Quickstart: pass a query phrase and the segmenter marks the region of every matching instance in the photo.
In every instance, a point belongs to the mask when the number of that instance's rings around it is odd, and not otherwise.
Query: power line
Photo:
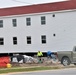
[[[26,4],[24,3],[29,4],[36,5],[33,3],[25,2],[16,0],[11,0],[15,2],[23,3]]]

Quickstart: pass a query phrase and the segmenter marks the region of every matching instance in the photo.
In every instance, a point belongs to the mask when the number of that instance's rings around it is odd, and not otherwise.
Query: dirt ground
[[[11,63],[12,65],[12,67],[28,67],[26,68],[33,67],[41,67],[39,66],[44,67],[42,66],[54,67],[65,68],[69,68],[76,67],[76,66],[72,64],[68,66],[64,66],[57,60],[48,60],[46,61],[46,60],[41,63],[35,62],[33,62],[29,63],[31,62],[27,63]]]
[[[45,66],[49,66],[52,67],[50,66],[55,67],[65,67],[61,64],[60,63],[58,60],[59,59],[51,59],[50,57],[50,59],[46,57],[43,57],[41,58],[42,62],[37,61],[40,59],[36,56],[32,57],[38,60],[34,60],[30,62],[20,63],[15,62],[17,63],[14,62],[10,64],[12,64],[12,67],[32,67]]]

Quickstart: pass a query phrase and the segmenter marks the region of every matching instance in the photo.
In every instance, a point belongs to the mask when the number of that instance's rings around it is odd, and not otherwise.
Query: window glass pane
[[[4,45],[4,42],[0,42],[0,45]]]
[[[13,40],[17,40],[17,37],[13,37]]]
[[[43,37],[42,35],[42,39],[46,39],[46,38],[45,34]]]
[[[46,43],[46,40],[42,40],[42,43]]]
[[[13,44],[17,44],[17,41],[13,41]]]
[[[18,20],[14,19],[11,21],[13,22],[13,26],[16,27],[17,25],[17,21]]]
[[[13,26],[16,27],[16,23],[13,23]]]
[[[31,41],[27,41],[27,44],[31,44]]]
[[[30,21],[30,18],[26,18],[26,21]]]
[[[3,41],[3,38],[0,38],[0,41]]]
[[[0,38],[0,45],[4,45],[4,39],[2,38]]]
[[[42,21],[41,24],[45,24],[45,21]]]
[[[31,40],[31,37],[27,37],[27,40]]]
[[[27,22],[27,26],[31,25],[30,24],[30,22]]]
[[[3,20],[0,20],[0,26],[2,29],[3,25]]]
[[[27,36],[27,44],[31,44],[31,36]]]
[[[14,45],[17,44],[17,37],[13,37],[13,43]]]
[[[26,18],[26,25],[29,26],[31,25],[31,18]]]
[[[45,16],[42,16],[41,19],[41,23],[42,25],[47,23],[46,22]]]
[[[45,20],[45,16],[44,16],[40,18],[42,19],[40,20]]]
[[[13,22],[16,22],[16,19],[13,19]]]
[[[42,35],[41,38],[42,44],[45,44],[46,42],[46,35]]]

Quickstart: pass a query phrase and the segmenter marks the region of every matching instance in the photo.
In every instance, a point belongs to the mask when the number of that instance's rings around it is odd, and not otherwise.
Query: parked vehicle
[[[73,49],[73,51],[59,51],[57,52],[58,58],[62,65],[63,64],[65,66],[72,64],[76,65],[76,45]]]

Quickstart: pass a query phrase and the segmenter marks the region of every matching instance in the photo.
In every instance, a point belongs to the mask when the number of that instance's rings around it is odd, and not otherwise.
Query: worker
[[[51,54],[52,56],[52,52],[51,51],[47,51],[47,58],[52,58]]]
[[[43,54],[41,51],[38,51],[37,55],[40,63],[41,62],[42,62],[41,56],[42,58]]]

